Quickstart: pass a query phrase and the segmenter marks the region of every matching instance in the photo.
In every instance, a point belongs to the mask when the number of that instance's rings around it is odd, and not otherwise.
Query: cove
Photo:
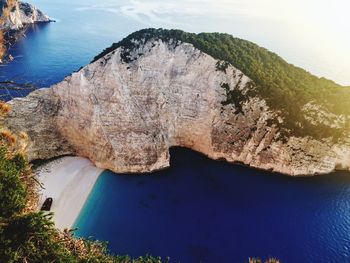
[[[109,248],[113,253],[140,256],[147,253],[164,257],[169,256],[172,262],[246,262],[249,257],[258,256],[264,258],[271,256],[279,258],[283,262],[348,262],[350,254],[350,174],[340,172],[329,175],[305,178],[293,178],[212,160],[190,150],[174,147],[171,151],[171,168],[145,175],[121,175],[106,171],[100,177],[75,223],[77,236],[90,237],[109,242]]]
[[[246,262],[248,257],[258,256],[265,258],[269,256],[277,257],[283,262],[348,262],[350,257],[350,173],[343,173],[307,178],[292,178],[209,160],[201,155],[184,149],[172,149],[172,168],[147,175],[118,175],[107,171],[100,177],[76,223],[77,235],[109,241],[109,249],[115,253],[136,256],[150,253],[156,256],[171,257],[171,262]],[[34,4],[58,22],[30,27],[23,38],[11,47],[10,52],[15,58],[14,62],[0,67],[0,80],[14,80],[21,83],[31,83],[38,87],[46,87],[56,83],[88,63],[105,48],[136,30],[148,27],[161,27],[178,28],[193,32],[225,32],[250,40],[268,48],[295,64],[330,78],[336,79],[339,64],[326,63],[322,60],[317,60],[301,41],[303,37],[283,28],[276,27],[278,23],[248,19],[244,16],[190,16],[175,14],[174,20],[183,24],[142,23],[122,13],[110,12],[111,8],[126,11],[130,1],[120,0],[106,0],[102,5],[91,0],[50,0],[32,0]],[[27,91],[0,90],[0,94],[4,100],[27,95]],[[319,42],[315,37],[315,44],[310,46],[312,52]],[[326,61],[334,56],[326,56]],[[319,69],[320,64],[325,71]]]

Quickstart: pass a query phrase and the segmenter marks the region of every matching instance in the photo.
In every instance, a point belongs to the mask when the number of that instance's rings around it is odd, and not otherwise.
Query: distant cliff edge
[[[16,0],[0,0],[0,59],[4,56],[6,52],[6,42],[15,40],[16,34],[25,29],[26,26],[31,24],[45,22],[51,22],[50,18],[34,6],[33,5]]]
[[[341,86],[329,80],[315,77],[306,71],[289,64],[275,54],[250,42],[224,34],[213,33],[191,34],[176,30],[146,29],[132,34],[120,42],[115,44],[96,57],[93,62],[50,88],[35,91],[25,98],[17,98],[11,101],[12,109],[5,123],[11,130],[26,131],[31,139],[29,154],[31,159],[45,159],[61,155],[71,154],[90,158],[98,167],[124,173],[148,172],[169,166],[169,148],[173,146],[186,147],[202,153],[212,158],[241,163],[257,168],[292,175],[312,175],[329,173],[336,170],[350,170],[350,88]]]

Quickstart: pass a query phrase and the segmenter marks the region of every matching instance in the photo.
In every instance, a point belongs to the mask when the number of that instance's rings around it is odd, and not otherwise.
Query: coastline
[[[39,188],[39,194],[38,211],[47,197],[53,197],[53,202],[50,211],[54,213],[53,219],[57,228],[62,230],[66,228],[70,229],[79,215],[98,178],[104,170],[95,167],[88,159],[80,157],[63,157],[38,167],[35,171],[37,178],[44,188]]]

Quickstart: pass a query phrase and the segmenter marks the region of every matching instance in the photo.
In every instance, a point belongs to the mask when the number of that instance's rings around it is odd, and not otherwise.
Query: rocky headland
[[[259,85],[253,75],[248,75],[230,62],[215,58],[197,47],[192,43],[174,38],[166,39],[152,34],[153,31],[144,31],[126,39],[102,53],[90,64],[69,76],[55,86],[34,91],[25,98],[17,98],[9,102],[12,108],[5,124],[10,130],[27,132],[31,140],[29,151],[30,160],[45,159],[65,155],[75,155],[89,158],[98,167],[120,173],[148,172],[169,167],[169,148],[175,146],[186,147],[202,153],[213,159],[218,159],[293,176],[323,174],[338,170],[350,170],[350,148],[349,115],[334,113],[318,102],[310,101],[298,109],[303,115],[303,120],[314,127],[324,131],[337,131],[337,136],[331,136],[329,132],[319,137],[304,131],[298,120],[292,128],[286,125],[286,115],[271,104],[270,100],[259,93]]]
[[[11,30],[18,30],[22,29],[25,25],[43,22],[51,22],[50,18],[34,6],[28,3],[23,2],[15,0],[0,0],[0,14],[3,20],[3,22],[0,29]]]
[[[0,58],[5,54],[6,50],[6,45],[16,40],[25,30],[27,26],[32,24],[39,23],[44,23],[52,21],[48,16],[34,6],[28,3],[23,2],[16,0],[0,0],[0,45],[2,46],[2,50],[0,52]]]

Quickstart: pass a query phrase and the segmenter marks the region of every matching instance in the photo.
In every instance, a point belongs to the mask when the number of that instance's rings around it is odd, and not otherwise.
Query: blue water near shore
[[[115,253],[137,256],[147,253],[171,257],[174,262],[244,262],[251,256],[267,257],[276,256],[284,262],[350,262],[350,173],[341,173],[311,178],[291,178],[209,160],[201,155],[182,149],[172,149],[172,167],[167,170],[139,176],[116,175],[105,171],[97,183],[75,225],[79,228],[77,234],[109,241],[109,248]],[[29,27],[25,37],[9,48],[15,59],[12,63],[0,66],[0,80],[13,80],[24,83],[31,83],[38,87],[45,87],[56,83],[88,63],[99,52],[136,30],[148,27],[178,28],[193,32],[226,32],[255,42],[279,54],[290,62],[303,67],[312,72],[345,83],[350,83],[346,57],[340,56],[344,63],[335,63],[333,53],[323,51],[324,59],[314,49],[322,42],[311,35],[299,35],[298,30],[287,30],[281,23],[243,14],[222,15],[220,9],[199,13],[206,6],[199,1],[172,1],[86,0],[30,0],[58,22]],[[0,90],[3,99],[27,95],[26,91]],[[183,9],[184,4],[196,5],[191,8]],[[343,55],[348,53],[347,45]],[[306,46],[311,40],[316,42]],[[156,4],[163,4],[159,9]]]
[[[277,257],[285,263],[294,262],[350,262],[350,173],[340,173],[310,178],[293,178],[210,160],[200,154],[184,149],[171,149],[171,168],[147,175],[117,175],[107,171],[99,178],[87,202],[75,224],[78,235],[109,241],[109,248],[115,253],[139,256],[147,253],[164,257],[169,256],[173,262],[246,262],[248,257],[257,256],[265,258],[269,256]]]

